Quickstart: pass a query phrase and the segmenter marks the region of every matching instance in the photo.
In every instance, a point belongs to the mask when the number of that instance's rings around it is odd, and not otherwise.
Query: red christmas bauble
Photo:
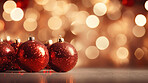
[[[16,42],[11,44],[11,46],[14,48],[15,52],[15,56],[17,54],[19,46],[23,43],[20,42],[20,39],[17,39]],[[14,62],[11,69],[14,70],[21,70],[21,69],[17,62],[17,58],[13,59],[13,61]]]
[[[34,40],[34,37],[29,37],[31,38],[27,41],[21,44],[18,51],[17,55],[18,59],[17,57],[18,60],[17,60],[20,67],[24,70],[28,72],[37,72],[41,70],[47,66],[49,59],[49,54],[47,49],[44,44],[43,44],[39,42]]]
[[[66,42],[59,41],[59,42],[52,44],[48,50],[49,52],[49,58],[50,56],[49,61],[49,65],[51,68],[52,69],[58,72],[65,72],[70,70],[76,65],[78,57],[76,49],[70,44]]]
[[[11,69],[12,64],[13,62],[12,63],[15,53],[15,52],[12,46],[4,42],[0,42],[0,70],[1,72],[4,71]]]

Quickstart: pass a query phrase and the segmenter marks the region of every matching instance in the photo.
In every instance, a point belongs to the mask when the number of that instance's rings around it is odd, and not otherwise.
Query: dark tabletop
[[[0,83],[148,83],[148,69],[120,69],[102,68],[77,68],[65,73],[58,73],[51,70],[43,70],[37,73],[27,73],[23,71],[8,71],[4,73],[0,73]]]

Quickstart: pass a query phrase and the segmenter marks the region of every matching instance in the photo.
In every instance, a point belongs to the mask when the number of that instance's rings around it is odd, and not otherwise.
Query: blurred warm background
[[[147,23],[148,13],[147,15],[148,9],[148,1],[144,0],[0,0],[0,38],[6,39],[14,41],[16,38],[20,38],[22,42],[26,41],[29,36],[34,36],[37,40],[43,42],[41,43],[46,43],[49,39],[56,43],[59,34],[68,42],[75,46],[78,52],[79,56],[78,62],[76,66],[79,67],[116,67],[129,68],[127,67],[134,68],[144,68],[148,67],[148,38],[147,29],[148,25]]]

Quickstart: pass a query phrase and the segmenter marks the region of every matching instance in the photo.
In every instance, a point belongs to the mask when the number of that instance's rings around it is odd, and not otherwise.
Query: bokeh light
[[[148,11],[148,1],[146,1],[144,6],[147,11]]]
[[[106,6],[108,7],[107,12],[107,17],[111,20],[118,20],[121,16],[121,12],[122,6],[119,0],[115,0],[117,1],[112,1]]]
[[[51,34],[52,34],[52,37],[58,38],[60,34],[63,38],[65,35],[65,31],[61,29],[57,30],[53,30]]]
[[[105,50],[109,45],[109,40],[104,36],[100,36],[102,37],[97,38],[96,43],[97,48],[101,50]]]
[[[107,13],[108,18],[111,20],[118,20],[121,16],[121,12],[122,11],[118,10],[112,13]]]
[[[93,42],[97,39],[98,35],[97,31],[93,30],[89,30],[87,33],[87,39],[89,42]]]
[[[48,23],[48,27],[52,30],[57,30],[61,28],[62,24],[62,20],[58,17],[54,16],[54,17],[49,18]]]
[[[73,3],[70,3],[66,6],[68,6],[67,13],[66,11],[66,16],[70,21],[74,21],[75,19],[75,17],[79,11],[79,9],[77,5]]]
[[[47,0],[35,0],[36,3],[40,5],[44,5],[49,1]]]
[[[132,30],[134,36],[139,37],[143,37],[145,35],[146,31],[144,27],[136,26],[134,26]]]
[[[3,31],[4,29],[5,24],[3,20],[0,20],[0,31]]]
[[[86,28],[87,26],[83,24],[78,24],[74,23],[70,26],[73,26],[70,28],[70,32],[71,30],[72,34],[77,35],[82,34],[82,33]]]
[[[127,58],[129,54],[128,49],[124,47],[120,47],[120,49],[119,47],[116,53],[117,57],[120,59],[126,59]]]
[[[129,25],[133,24],[134,18],[135,20],[135,15],[133,11],[131,10],[125,10],[127,11],[123,12],[122,16],[122,20],[126,22],[123,22],[128,24],[129,22],[133,22]],[[129,18],[130,18],[130,19],[129,20]]]
[[[107,8],[105,4],[103,3],[96,3],[93,8],[93,12],[98,16],[104,16],[102,15],[106,14],[107,10]]]
[[[99,55],[99,50],[94,46],[89,46],[85,51],[85,55],[90,59],[96,59]]]
[[[33,31],[37,28],[37,24],[36,20],[32,19],[33,18],[29,18],[25,20],[23,26],[26,31]]]
[[[143,15],[142,14],[138,14],[135,18],[135,21],[136,25],[140,26],[144,26],[146,23],[146,17]]]
[[[117,37],[115,36],[121,33],[124,33],[126,28],[124,28],[126,27],[122,28],[121,23],[117,22],[110,24],[107,29],[107,31],[109,35],[109,36],[113,37]]]
[[[57,4],[56,0],[48,0],[48,1],[44,6],[43,4],[43,8],[47,11],[52,11],[56,9],[54,8],[58,5]]]
[[[75,14],[75,18],[74,18],[73,22],[79,24],[85,24],[86,20],[87,16],[88,18],[89,13],[86,11],[80,11]]]
[[[12,21],[11,17],[9,16],[11,15],[5,12],[3,12],[2,15],[5,21]]]
[[[80,51],[83,47],[84,46],[80,43],[82,42],[77,41],[76,39],[72,39],[70,43],[71,44],[75,47],[77,51]]]
[[[92,6],[92,4],[90,0],[82,0],[82,4],[86,7],[88,8]]]
[[[23,18],[24,14],[23,10],[20,8],[15,8],[11,11],[10,16],[12,19],[12,20],[17,21],[19,21]]]
[[[107,4],[110,0],[88,0],[93,4],[98,3],[98,2]]]
[[[99,25],[100,21],[98,17],[94,15],[89,15],[86,20],[86,23],[89,28],[95,28]]]
[[[65,15],[67,13],[68,9],[68,7],[69,7],[67,2],[65,1],[60,0],[56,2],[57,5],[55,7],[53,12],[52,10],[52,15],[58,15],[56,16]]]
[[[32,8],[28,8],[25,12],[25,17],[26,19],[31,18],[35,20],[39,19],[40,15],[40,14],[36,9]]]
[[[5,2],[3,6],[4,11],[9,14],[10,14],[11,11],[15,8],[16,8],[16,3],[13,1],[9,0]]]
[[[37,36],[38,36],[38,38],[40,41],[47,41],[48,39],[51,39],[51,35],[48,34],[52,32],[48,28],[44,28],[39,31]],[[55,41],[52,38],[53,42]],[[58,39],[56,38],[56,39]],[[57,41],[57,40],[56,41]]]
[[[118,34],[116,37],[116,43],[120,46],[121,46],[125,45],[127,41],[127,37],[123,34]]]
[[[141,48],[137,48],[134,54],[137,59],[140,60],[143,58],[144,54],[144,52]]]

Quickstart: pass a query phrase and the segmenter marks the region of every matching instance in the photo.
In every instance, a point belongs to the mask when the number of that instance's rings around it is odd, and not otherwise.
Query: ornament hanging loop
[[[35,40],[35,37],[29,37],[28,40],[33,41]]]
[[[51,45],[53,44],[53,41],[52,40],[48,40],[48,44]]]
[[[63,39],[61,35],[59,35],[58,43],[59,42],[64,42],[64,37]]]
[[[15,43],[18,44],[21,42],[21,39],[17,38],[19,39],[15,39]]]

